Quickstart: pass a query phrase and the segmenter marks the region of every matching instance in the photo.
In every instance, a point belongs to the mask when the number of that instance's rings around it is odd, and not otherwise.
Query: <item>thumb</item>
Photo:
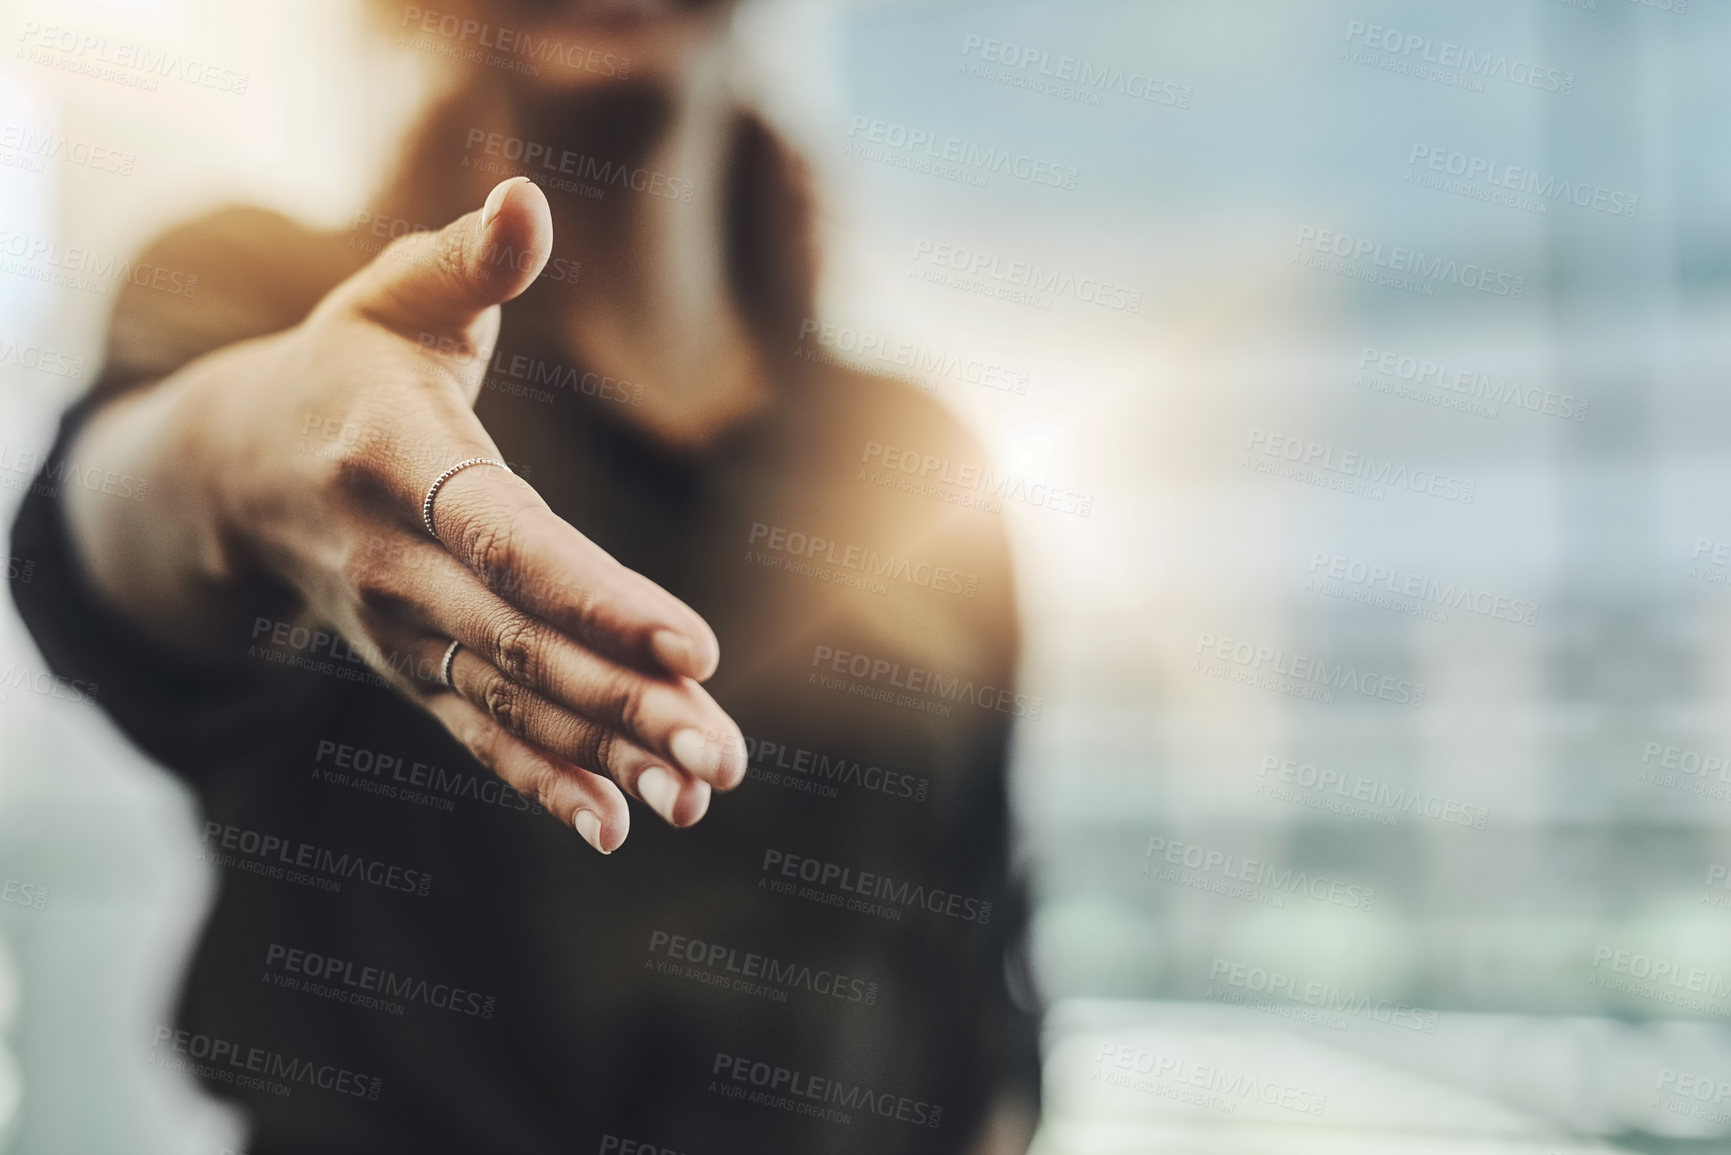
[[[463,339],[488,310],[521,294],[536,279],[550,255],[553,236],[551,213],[543,192],[526,177],[513,177],[494,186],[481,209],[465,214],[438,231],[412,234],[393,242],[339,292],[344,305],[402,335],[417,339],[429,333]]]

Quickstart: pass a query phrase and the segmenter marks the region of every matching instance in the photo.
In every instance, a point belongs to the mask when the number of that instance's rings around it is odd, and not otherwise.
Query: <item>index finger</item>
[[[649,579],[628,569],[554,513],[531,487],[506,470],[482,464],[454,474],[438,490],[432,509],[433,526],[440,541],[499,597],[551,625],[594,650],[640,670],[669,672],[705,681],[719,663],[719,643],[699,614]]]

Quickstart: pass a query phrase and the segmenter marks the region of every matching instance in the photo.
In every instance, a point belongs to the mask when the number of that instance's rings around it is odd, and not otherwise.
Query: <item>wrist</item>
[[[244,598],[231,507],[233,432],[224,428],[225,404],[214,378],[227,375],[193,368],[151,385],[139,386],[98,406],[66,448],[68,466],[77,465],[80,475],[117,475],[131,481],[124,494],[86,485],[62,485],[61,496],[73,555],[96,596],[146,633],[178,650],[207,652],[225,645],[227,630]]]
[[[272,531],[290,504],[281,462],[289,431],[277,428],[273,416],[283,395],[277,369],[284,335],[231,346],[166,383],[158,446],[158,471],[172,488],[172,514],[183,524],[188,576],[207,589],[237,592],[249,581],[274,573],[269,561],[278,551],[272,546]]]

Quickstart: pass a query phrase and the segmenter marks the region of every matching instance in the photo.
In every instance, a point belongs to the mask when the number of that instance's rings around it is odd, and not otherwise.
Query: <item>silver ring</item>
[[[444,653],[440,671],[440,681],[446,689],[455,690],[450,675],[453,659],[461,643],[459,641],[453,640]]]
[[[424,498],[422,513],[424,525],[429,535],[438,540],[432,517],[433,506],[436,495],[444,484],[459,472],[472,466],[486,464],[510,470],[510,465],[500,460],[477,457],[464,460],[447,469],[432,482]]]

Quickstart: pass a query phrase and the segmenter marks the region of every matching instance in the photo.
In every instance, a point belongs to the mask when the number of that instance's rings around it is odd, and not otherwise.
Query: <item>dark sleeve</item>
[[[140,748],[202,789],[268,734],[282,734],[289,719],[317,717],[330,703],[328,680],[239,655],[236,661],[205,665],[172,654],[107,606],[89,585],[74,553],[65,519],[64,487],[78,482],[79,471],[65,469],[65,450],[97,401],[89,397],[67,413],[47,461],[25,497],[13,527],[11,589],[17,609],[59,683],[103,708]]]
[[[103,708],[142,749],[197,784],[233,763],[237,751],[259,743],[293,715],[305,719],[332,691],[320,679],[261,660],[248,661],[243,638],[234,659],[219,666],[194,663],[164,649],[107,606],[87,582],[73,548],[65,516],[64,491],[68,485],[103,483],[103,474],[68,463],[67,450],[88,417],[111,398],[156,381],[209,351],[295,325],[352,263],[337,240],[315,237],[280,217],[254,210],[229,210],[169,233],[142,253],[132,268],[167,273],[126,278],[112,317],[102,373],[87,394],[62,418],[55,444],[25,496],[13,528],[10,584],[19,612],[54,674]],[[117,491],[122,500],[135,483],[123,477]]]
[[[934,801],[939,807],[939,833],[933,856],[940,863],[935,876],[958,879],[967,893],[989,896],[995,903],[991,918],[978,937],[961,937],[962,953],[952,964],[951,977],[965,1018],[956,1024],[971,1042],[969,1060],[981,1074],[982,1111],[1003,1099],[1015,1100],[1037,1119],[1040,1109],[1041,1075],[1039,1040],[1040,1010],[1027,956],[1030,908],[1027,881],[1014,852],[1014,825],[1009,793],[1013,715],[993,713],[975,735],[964,756],[967,767],[956,793]],[[1018,690],[1015,673],[1020,649],[1007,541],[1000,537],[994,542],[997,564],[988,569],[1001,590],[991,631],[976,635],[986,649],[998,651],[996,685]],[[1017,711],[1024,717],[1038,717],[1039,700],[1016,692]]]
[[[908,876],[991,905],[990,915],[976,920],[912,918],[896,924],[898,970],[919,994],[918,1027],[926,1062],[940,1064],[913,1084],[944,1088],[957,1127],[975,1127],[998,1101],[1011,1100],[1037,1116],[1040,1100],[1039,1008],[1027,961],[1028,891],[1016,854],[1008,777],[1012,739],[1018,720],[1037,720],[1042,704],[1017,686],[1021,639],[1012,552],[1001,513],[962,508],[873,485],[874,500],[848,505],[847,531],[862,541],[917,541],[924,557],[979,576],[977,591],[933,611],[930,594],[899,597],[894,590],[874,598],[876,637],[859,637],[856,652],[885,654],[976,688],[977,697],[954,696],[950,716],[910,716],[900,707],[853,706],[887,742],[906,741],[905,749],[891,761],[934,779],[923,822],[885,827],[865,821],[858,823],[856,860],[892,863]],[[928,398],[907,388],[844,378],[871,406],[818,445],[831,459],[855,462],[866,438],[921,447],[923,452],[957,463],[990,460],[978,440]]]
[[[979,1072],[977,1109],[984,1112],[1003,1099],[1025,1106],[1031,1119],[1039,1117],[1041,1092],[1039,1036],[1040,1010],[1027,959],[1029,906],[1026,879],[1012,854],[1013,827],[1008,795],[1009,725],[992,726],[973,752],[979,763],[966,791],[950,801],[948,822],[941,832],[944,875],[994,900],[991,920],[976,938],[962,938],[960,956],[948,961],[945,986],[959,1015],[953,1025],[969,1043],[965,1061]],[[934,942],[927,948],[935,954],[945,946]]]

